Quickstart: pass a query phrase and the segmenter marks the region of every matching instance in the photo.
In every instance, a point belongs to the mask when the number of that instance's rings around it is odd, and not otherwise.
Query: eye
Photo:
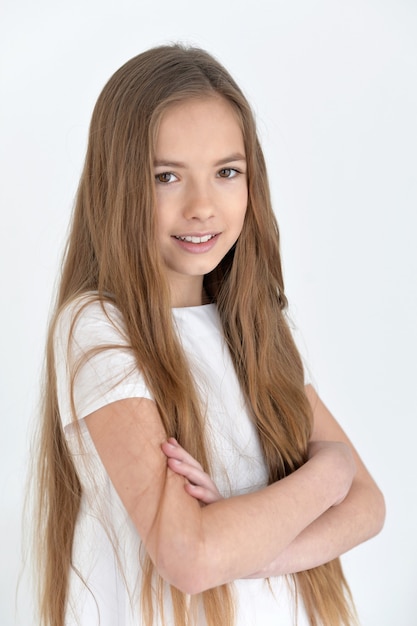
[[[229,179],[232,178],[236,176],[240,173],[237,169],[231,168],[224,168],[220,170],[219,169],[218,176],[221,178],[225,178]]]
[[[170,172],[163,172],[155,175],[155,179],[157,183],[166,184],[168,184],[174,182],[179,179],[172,173]]]

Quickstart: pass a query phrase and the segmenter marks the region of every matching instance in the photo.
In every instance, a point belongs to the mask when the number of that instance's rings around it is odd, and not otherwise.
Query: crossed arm
[[[209,477],[199,470],[194,461],[187,453],[177,445],[169,446],[155,403],[145,399],[125,399],[106,406],[85,417],[93,441],[110,478],[161,576],[176,587],[188,593],[196,593],[238,578],[271,576],[309,568],[331,559],[378,532],[383,522],[384,506],[381,494],[342,430],[310,387],[308,391],[315,418],[313,438],[320,442],[312,445],[310,458],[305,465],[289,476],[257,492],[222,500]]]
[[[268,577],[294,573],[315,567],[331,560],[378,533],[382,527],[385,515],[385,506],[383,496],[347,437],[327,408],[319,398],[313,387],[308,385],[306,392],[313,409],[314,425],[310,447],[310,456],[314,455],[326,442],[339,441],[348,445],[352,453],[355,465],[355,472],[350,489],[346,495],[340,502],[336,503],[301,531],[294,540],[278,553],[275,549],[272,553],[273,557],[267,566],[246,577],[253,578]],[[163,444],[162,448],[168,459],[168,465],[172,470],[186,478],[185,491],[205,505],[218,501],[222,497],[210,477],[202,469],[199,463],[194,459],[174,440],[170,439]]]

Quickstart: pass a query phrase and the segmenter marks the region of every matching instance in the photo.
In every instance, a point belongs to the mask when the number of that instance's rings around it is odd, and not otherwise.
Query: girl
[[[337,556],[380,531],[384,515],[383,498],[345,434],[304,378],[303,367],[288,326],[277,228],[270,202],[265,166],[250,107],[235,82],[220,64],[202,50],[168,46],[150,50],[130,60],[112,76],[100,96],[93,114],[85,166],[80,183],[47,350],[47,373],[39,463],[37,537],[43,539],[39,550],[40,610],[42,625],[55,626],[78,624],[91,626],[176,625],[351,625],[354,621],[349,591]]]

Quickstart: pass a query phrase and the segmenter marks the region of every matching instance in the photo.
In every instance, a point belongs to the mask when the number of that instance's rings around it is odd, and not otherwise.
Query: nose
[[[195,219],[201,221],[206,221],[214,215],[215,211],[215,201],[213,191],[208,183],[203,181],[191,181],[187,187],[186,194],[184,201],[184,208],[183,212],[184,216],[187,220]]]

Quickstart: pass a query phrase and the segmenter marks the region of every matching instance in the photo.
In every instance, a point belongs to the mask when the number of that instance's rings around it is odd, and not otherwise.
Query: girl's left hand
[[[161,447],[168,460],[168,467],[177,474],[181,475],[187,479],[185,486],[187,493],[204,504],[210,504],[223,499],[214,483],[210,477],[203,469],[201,465],[173,438],[169,438]]]

